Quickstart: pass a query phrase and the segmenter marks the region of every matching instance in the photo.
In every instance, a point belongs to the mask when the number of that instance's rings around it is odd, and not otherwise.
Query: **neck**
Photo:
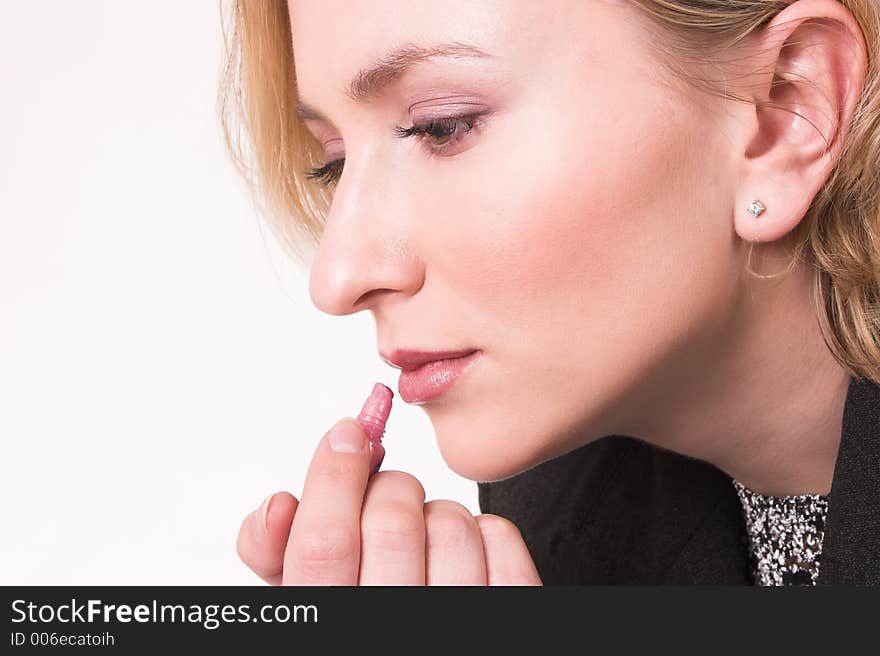
[[[663,382],[644,394],[638,407],[645,409],[644,429],[632,432],[649,442],[714,464],[748,488],[766,495],[827,494],[831,487],[841,434],[843,412],[851,374],[832,356],[823,339],[812,302],[812,274],[808,267],[801,267],[776,280],[756,280],[743,295],[734,312],[700,342],[684,363],[677,362],[673,372],[663,371]]]

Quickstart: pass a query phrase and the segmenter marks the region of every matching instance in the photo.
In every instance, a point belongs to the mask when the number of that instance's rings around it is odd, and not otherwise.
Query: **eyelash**
[[[419,136],[428,136],[438,139],[446,137],[454,137],[462,133],[466,135],[477,126],[480,118],[479,113],[454,117],[432,119],[420,124],[406,128],[400,127],[395,127],[395,135],[401,138],[407,138]],[[341,176],[345,157],[328,163],[320,167],[314,168],[307,172],[307,177],[325,186],[329,186],[337,182]],[[456,143],[458,139],[448,141],[435,147],[429,145],[427,154],[431,157],[441,155],[450,147],[450,143]],[[463,128],[459,129],[459,124],[464,124]]]

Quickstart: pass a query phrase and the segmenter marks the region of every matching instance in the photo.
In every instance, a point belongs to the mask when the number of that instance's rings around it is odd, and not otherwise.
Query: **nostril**
[[[357,300],[354,305],[355,309],[359,308],[367,302],[372,296],[381,292],[389,291],[391,290],[383,288],[381,289],[376,289],[370,290],[361,295]]]

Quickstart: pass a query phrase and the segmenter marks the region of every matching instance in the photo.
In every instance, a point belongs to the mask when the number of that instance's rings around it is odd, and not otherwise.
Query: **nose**
[[[399,294],[415,294],[424,284],[424,265],[413,247],[412,222],[406,220],[404,202],[392,192],[393,186],[380,172],[381,167],[374,164],[354,170],[347,159],[344,172],[337,185],[332,203],[310,271],[309,290],[312,302],[321,311],[331,315],[347,315],[376,306],[382,298]]]

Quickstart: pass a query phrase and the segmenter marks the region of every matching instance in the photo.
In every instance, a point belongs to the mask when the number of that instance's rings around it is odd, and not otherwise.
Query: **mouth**
[[[482,357],[482,352],[477,350],[450,352],[395,352],[391,358],[382,357],[387,363],[401,369],[398,391],[405,403],[420,405],[438,397],[450,389],[458,380],[469,366]]]
[[[477,351],[477,349],[468,349],[437,351],[422,351],[416,350],[396,349],[389,355],[380,352],[380,357],[390,366],[406,371],[410,371],[418,368],[427,363],[435,362],[441,360],[454,359],[468,355]]]

